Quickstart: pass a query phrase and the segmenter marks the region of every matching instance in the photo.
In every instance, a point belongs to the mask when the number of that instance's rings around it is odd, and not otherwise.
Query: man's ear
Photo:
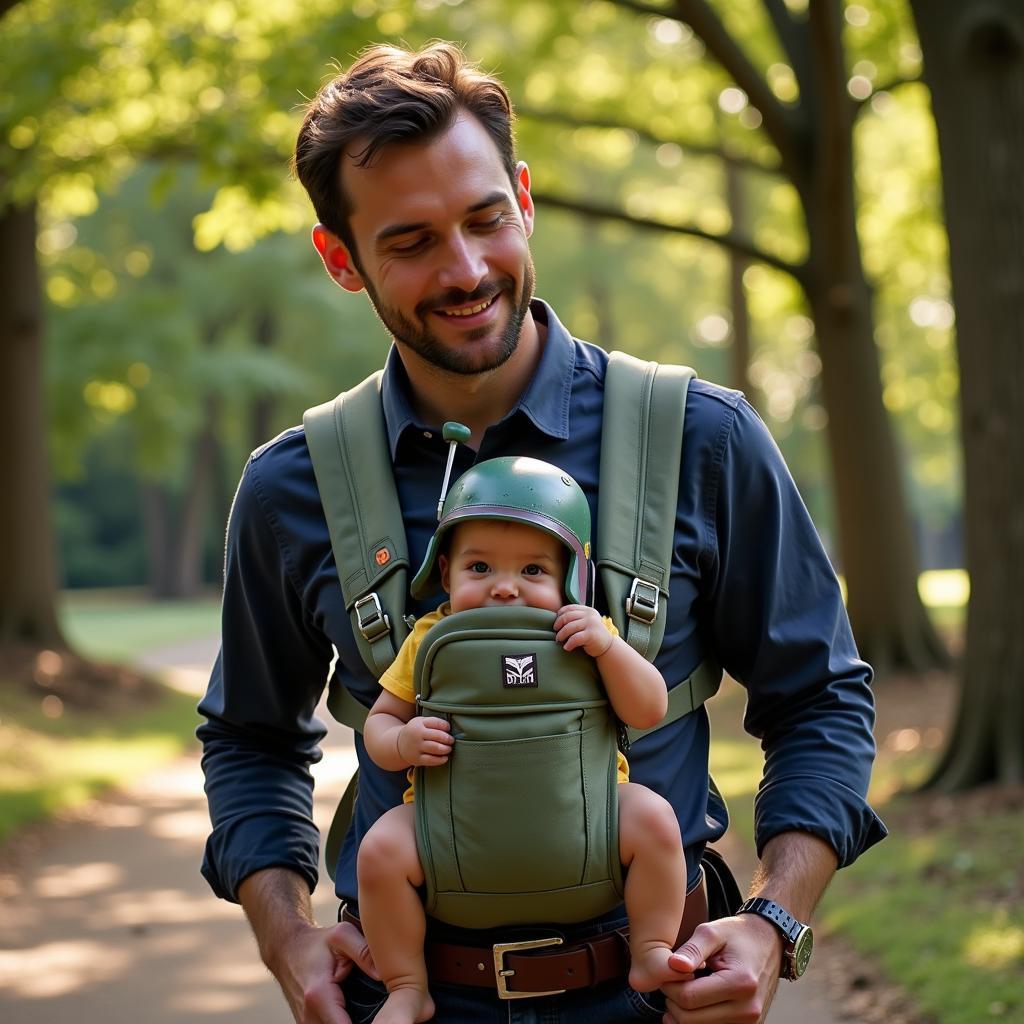
[[[516,165],[515,179],[517,200],[523,219],[526,237],[530,237],[533,232],[535,210],[533,200],[530,191],[531,182],[529,168],[525,162],[521,161]]]
[[[328,273],[334,281],[347,291],[358,292],[364,288],[362,277],[356,268],[348,247],[321,223],[317,223],[312,230],[312,242],[321,258]]]

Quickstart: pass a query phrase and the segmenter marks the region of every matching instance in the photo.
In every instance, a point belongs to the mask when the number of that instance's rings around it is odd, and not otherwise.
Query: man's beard
[[[470,293],[454,289],[417,305],[416,312],[419,322],[415,324],[396,308],[383,306],[375,289],[364,276],[364,285],[377,315],[396,341],[405,345],[427,362],[439,369],[462,376],[487,372],[503,365],[516,350],[535,287],[535,273],[532,260],[528,259],[524,269],[523,286],[517,305],[510,314],[494,345],[478,348],[471,344],[465,349],[445,343],[434,334],[428,325],[431,310],[446,306],[466,306],[486,301],[502,293],[512,294],[515,283],[511,276],[497,282],[487,281]],[[481,340],[495,329],[489,325],[465,332],[465,342],[472,343]]]

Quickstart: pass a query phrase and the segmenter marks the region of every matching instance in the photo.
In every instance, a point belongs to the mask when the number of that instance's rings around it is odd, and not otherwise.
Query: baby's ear
[[[438,565],[440,573],[442,589],[449,593],[449,558],[445,555],[441,553],[438,557]]]

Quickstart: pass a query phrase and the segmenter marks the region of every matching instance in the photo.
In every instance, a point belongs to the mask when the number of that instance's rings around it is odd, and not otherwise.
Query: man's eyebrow
[[[422,221],[393,224],[383,228],[376,236],[376,242],[379,244],[391,238],[426,229],[430,226],[429,222]],[[468,207],[466,213],[471,214],[492,207],[502,205],[510,209],[512,205],[507,192],[499,189],[490,193],[477,202]]]

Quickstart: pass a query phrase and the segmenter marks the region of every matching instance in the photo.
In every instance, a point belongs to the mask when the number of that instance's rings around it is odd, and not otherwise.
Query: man
[[[446,451],[439,425],[452,418],[471,428],[471,441],[459,450],[457,470],[494,455],[528,455],[557,464],[578,480],[595,511],[605,353],[571,337],[548,306],[533,297],[534,273],[528,244],[535,218],[528,167],[514,158],[509,101],[501,84],[468,66],[456,48],[439,43],[419,53],[375,47],[325,87],[310,105],[296,147],[295,167],[320,219],[312,238],[330,277],[350,293],[364,290],[394,339],[381,389],[390,447],[412,564],[419,565],[429,540]],[[870,670],[856,655],[836,580],[777,448],[739,394],[696,380],[688,395],[668,622],[657,664],[671,688],[711,654],[749,690],[745,726],[764,746],[767,763],[754,814],[760,865],[750,890],[805,923],[832,874],[885,834],[864,798],[873,757]],[[232,511],[227,547],[222,650],[200,709],[208,721],[200,728],[213,826],[203,870],[218,896],[240,901],[297,1021],[337,1024],[370,1020],[384,999],[360,936],[352,924],[317,928],[308,897],[317,877],[318,835],[311,821],[309,767],[324,732],[313,715],[336,648],[335,678],[368,706],[379,690],[361,661],[346,613],[304,435],[297,427],[252,454]],[[659,1020],[728,1023],[755,1020],[765,1014],[790,951],[778,926],[753,911],[701,924],[680,950],[684,972],[664,978],[663,1003],[630,991],[622,974],[560,995],[503,1003],[493,989],[439,983],[433,992],[439,1022]],[[631,750],[632,777],[664,795],[675,808],[687,845],[688,905],[704,897],[700,854],[726,830],[726,809],[707,781],[708,720],[702,709],[648,736]],[[339,858],[336,887],[342,900],[355,898],[355,854],[360,838],[381,813],[400,802],[405,777],[375,768],[357,737],[362,777],[354,822]],[[566,945],[584,942],[623,920],[623,913],[565,930]],[[427,942],[472,941],[438,926]],[[485,948],[510,936],[487,934],[475,942]],[[430,606],[409,602],[417,616]]]

